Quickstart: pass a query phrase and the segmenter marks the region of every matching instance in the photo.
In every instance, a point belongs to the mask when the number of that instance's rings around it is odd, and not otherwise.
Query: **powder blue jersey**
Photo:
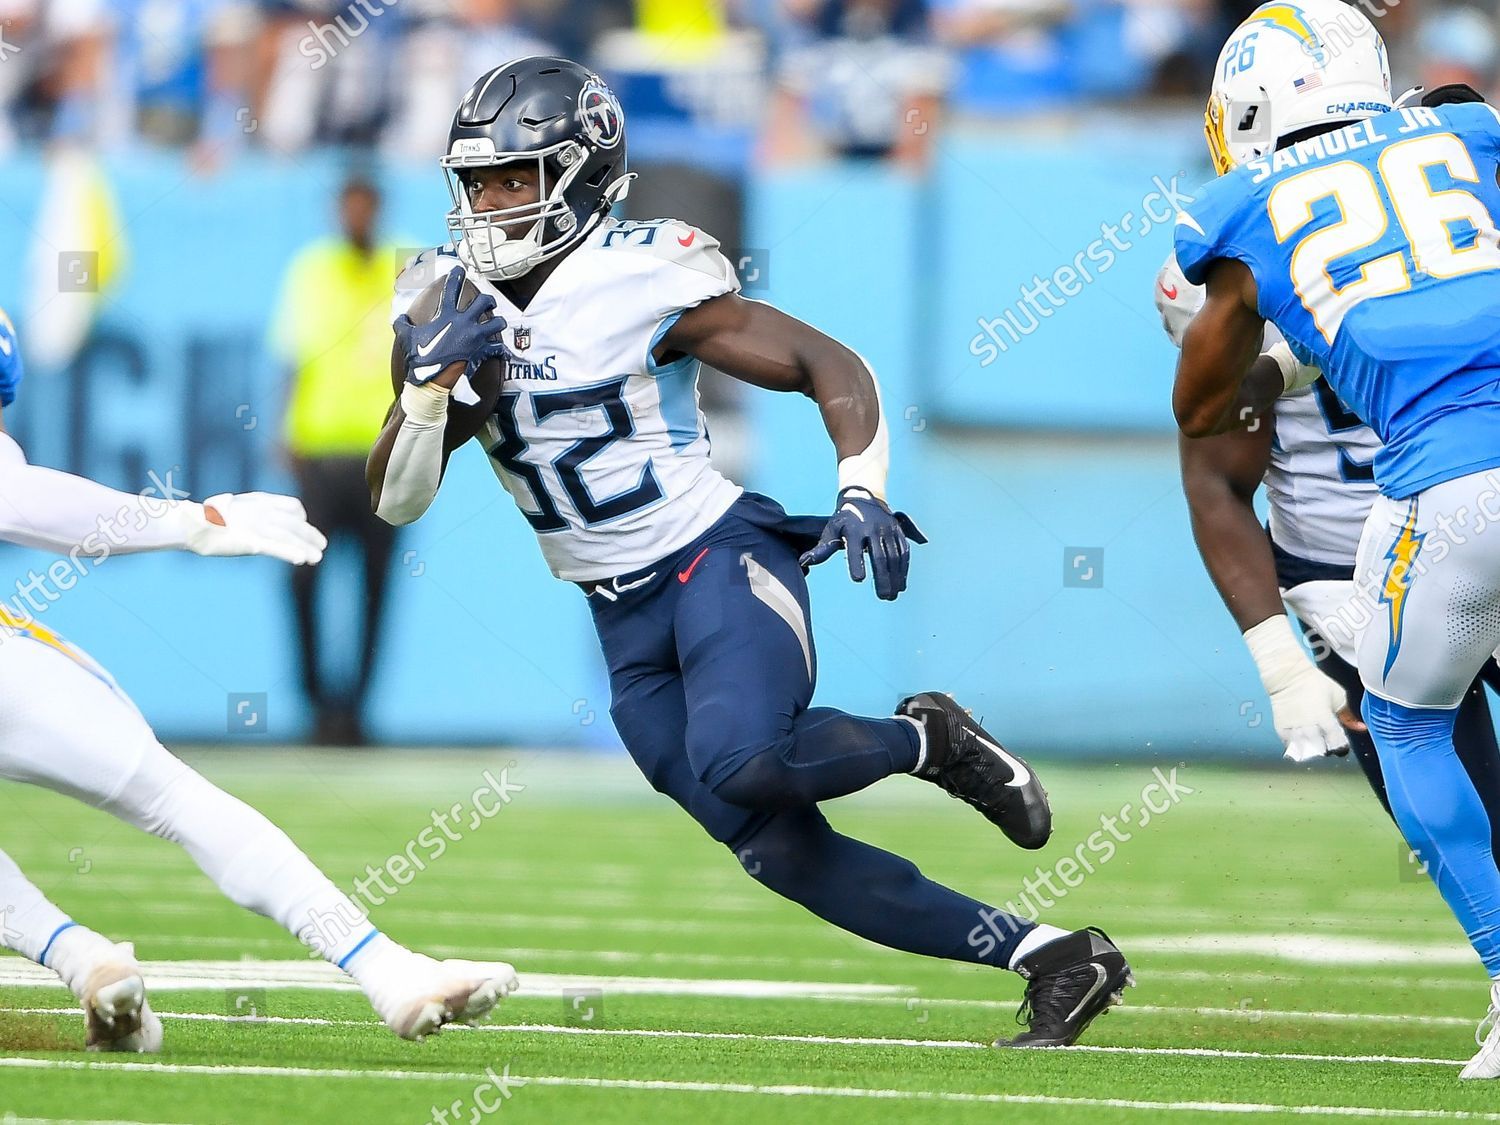
[[[1322,369],[1344,402],[1372,427],[1384,444],[1375,461],[1376,481],[1384,494],[1400,500],[1437,483],[1500,465],[1500,236],[1494,217],[1500,214],[1500,113],[1486,104],[1402,108],[1289,146],[1264,159],[1248,163],[1211,184],[1178,219],[1175,252],[1187,279],[1201,285],[1213,260],[1233,257],[1249,266],[1257,282],[1260,313],[1277,326],[1301,359]]]

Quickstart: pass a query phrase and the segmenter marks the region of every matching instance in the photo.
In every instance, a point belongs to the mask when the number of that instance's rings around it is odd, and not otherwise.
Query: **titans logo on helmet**
[[[589,81],[580,92],[578,103],[580,120],[585,134],[596,148],[609,149],[619,144],[623,136],[623,112],[616,96],[601,80],[596,78]]]

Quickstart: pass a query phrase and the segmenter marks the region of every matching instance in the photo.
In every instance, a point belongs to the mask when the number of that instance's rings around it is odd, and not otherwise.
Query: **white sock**
[[[1039,923],[1024,936],[1018,944],[1008,963],[1008,968],[1014,971],[1021,960],[1030,955],[1039,948],[1057,939],[1068,936],[1070,932],[1048,924]]]
[[[102,961],[114,955],[115,944],[106,937],[75,923],[68,926],[52,940],[44,965],[54,970],[72,992],[77,996],[95,967]]]
[[[357,982],[367,995],[373,996],[386,982],[399,977],[404,978],[418,955],[377,931],[373,931],[370,940],[347,957],[340,967]]]
[[[908,722],[916,729],[918,740],[918,753],[916,763],[909,773],[918,774],[926,766],[928,755],[928,745],[925,725],[911,716],[898,715],[894,717]]]

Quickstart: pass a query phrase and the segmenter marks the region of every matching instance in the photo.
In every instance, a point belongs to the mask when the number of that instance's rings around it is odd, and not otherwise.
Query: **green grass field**
[[[524,985],[488,1025],[410,1045],[388,1035],[357,993],[342,989],[272,924],[232,907],[177,849],[48,792],[0,786],[0,840],[31,877],[80,920],[138,946],[168,1038],[160,1057],[87,1055],[65,990],[32,981],[26,961],[0,956],[0,1120],[175,1122],[631,1122],[1192,1121],[1213,1115],[1500,1120],[1500,1084],[1457,1082],[1486,1000],[1483,974],[1430,883],[1405,864],[1396,834],[1350,765],[1248,772],[1188,763],[1176,776],[1195,791],[1143,826],[1131,820],[1115,853],[1048,913],[1061,925],[1102,925],[1131,957],[1138,983],[1076,1050],[1001,1053],[986,1044],[1011,1030],[1022,983],[1014,975],[892,953],[836,931],[755,885],[726,853],[617,760],[498,752],[487,754],[216,753],[193,758],[206,773],[274,818],[341,884],[405,848],[437,809],[468,800],[490,768],[525,786],[374,913],[393,937],[433,954],[513,960]],[[827,808],[836,826],[913,857],[928,873],[995,903],[1014,898],[1038,863],[1050,870],[1152,781],[1150,764],[1044,767],[1058,822],[1046,851],[1021,854],[971,811],[916,782],[898,778]]]

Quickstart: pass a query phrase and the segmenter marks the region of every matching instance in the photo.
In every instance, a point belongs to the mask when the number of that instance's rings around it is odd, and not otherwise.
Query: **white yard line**
[[[526,973],[523,986],[528,997],[560,996],[580,988],[620,994],[694,995],[719,997],[852,999],[875,996],[897,998],[905,993],[898,985],[771,980]],[[149,987],[155,992],[223,988],[265,989],[284,988],[350,991],[358,986],[332,966],[320,961],[203,961],[142,961],[141,966]],[[48,970],[20,958],[0,959],[0,986],[58,986],[57,977]]]
[[[714,1041],[774,1042],[826,1046],[892,1047],[896,1048],[991,1050],[989,1041],[880,1037],[714,1032],[672,1029],[628,1029],[528,1023],[482,1023],[474,1026],[452,1025],[449,1031]],[[1461,1067],[1466,1060],[1390,1055],[1339,1055],[1287,1052],[1264,1052],[1226,1049],[1079,1045],[1058,1050],[1123,1055],[1312,1062],[1343,1064],[1395,1064]],[[231,1016],[214,1013],[161,1011],[157,1014],[164,1020],[197,1022],[384,1029],[377,1020],[332,1019],[319,1017]],[[75,1008],[23,1007],[0,1009],[23,1014],[71,1016],[78,1012]]]
[[[1347,965],[1351,964],[1431,966],[1436,965],[1472,966],[1477,975],[1481,968],[1472,947],[1460,940],[1425,942],[1334,934],[1191,933],[1185,934],[1138,935],[1120,939],[1121,946],[1128,954],[1148,952],[1161,954],[1262,957],[1307,964]]]
[[[910,1007],[966,1007],[1009,1011],[1015,1008],[1015,1000],[925,997],[909,988],[897,985],[756,979],[676,978],[631,975],[523,973],[519,999],[559,997],[583,988],[611,993],[762,999],[796,998],[861,1003],[900,1004]],[[298,989],[352,991],[358,986],[327,963],[309,960],[283,961],[233,960],[144,961],[141,966],[152,991],[294,988]],[[1127,1003],[1114,1011],[1126,1015],[1190,1015],[1257,1021],[1270,1019],[1466,1027],[1475,1025],[1478,1017],[1256,1008],[1189,1007]],[[0,958],[0,987],[58,986],[57,978],[49,971],[19,957]]]
[[[1297,1116],[1478,1121],[1500,1121],[1500,1113],[1406,1109],[1359,1106],[1308,1106],[1221,1101],[1158,1101],[1013,1094],[800,1085],[774,1085],[543,1075],[507,1075],[508,1087],[520,1091],[527,1086],[675,1092],[977,1104],[997,1104],[1128,1109],[1155,1113],[1180,1112],[1259,1114],[1283,1113]],[[170,1075],[462,1082],[494,1081],[489,1074],[400,1070],[360,1070],[274,1066],[215,1066],[137,1062],[103,1062],[48,1058],[0,1057],[0,1068],[80,1071],[121,1070]]]
[[[870,970],[878,967],[886,954],[880,950],[865,958],[706,953],[522,946],[505,946],[503,954],[516,963],[545,958],[572,961],[595,960],[613,964],[681,964],[685,965],[796,968],[815,970]],[[1314,973],[1320,982],[1366,988],[1373,983],[1389,989],[1435,989],[1473,992],[1485,986],[1474,978],[1393,976],[1379,964],[1371,964],[1367,972],[1337,970],[1333,967],[1309,966],[1305,971],[1291,965],[1281,973],[1261,970],[1163,968],[1154,966],[1147,971],[1151,980],[1175,980],[1214,983],[1234,982],[1295,985]],[[291,937],[242,937],[172,934],[151,936],[145,943],[152,947],[220,948],[240,951],[259,950],[282,953],[298,948]],[[493,948],[476,943],[460,944],[422,943],[421,950],[434,956],[479,959],[494,953]]]

